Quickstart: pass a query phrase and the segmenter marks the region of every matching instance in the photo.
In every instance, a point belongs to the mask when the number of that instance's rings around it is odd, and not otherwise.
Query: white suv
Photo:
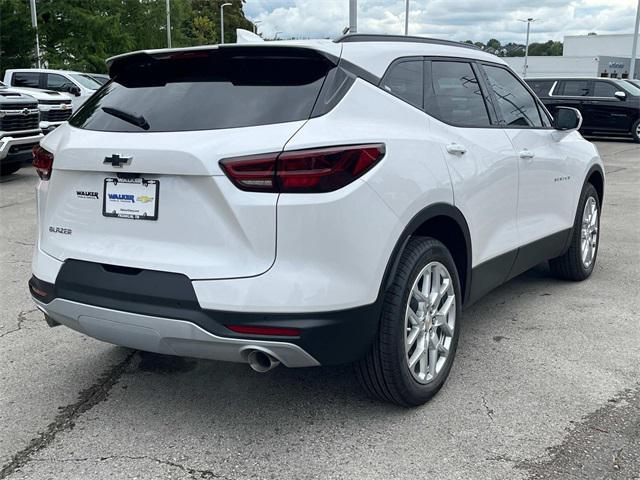
[[[547,259],[554,273],[570,280],[583,280],[591,274],[596,260],[604,182],[603,165],[595,147],[576,132],[581,118],[574,109],[562,109],[555,121],[528,87],[498,58],[465,45],[423,38],[349,35],[334,41],[299,41],[137,52],[109,59],[111,81],[37,147],[33,161],[42,179],[38,187],[39,234],[29,289],[50,325],[62,324],[103,341],[152,352],[248,363],[261,372],[281,363],[290,368],[353,362],[364,387],[373,395],[401,405],[421,405],[439,390],[451,369],[461,327],[461,311],[491,289]]]

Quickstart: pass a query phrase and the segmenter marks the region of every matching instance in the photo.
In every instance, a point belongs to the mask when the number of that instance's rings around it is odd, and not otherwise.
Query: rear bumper
[[[288,342],[220,337],[204,330],[191,322],[182,320],[156,317],[92,306],[63,299],[55,299],[47,304],[35,300],[38,309],[55,321],[72,329],[102,341],[135,349],[163,354],[193,357],[232,362],[247,362],[247,355],[252,350],[260,350],[271,355],[288,367],[305,367],[318,366],[319,362],[297,345]]]
[[[380,302],[345,310],[303,313],[281,313],[237,312],[202,309],[197,299],[191,283],[186,276],[171,273],[122,268],[69,259],[61,268],[54,284],[32,277],[29,283],[31,293],[39,309],[58,323],[103,341],[132,348],[160,353],[238,362],[245,362],[249,349],[260,349],[272,355],[287,367],[298,367],[349,363],[362,358],[366,354],[376,335],[380,313]],[[299,335],[293,336],[259,335],[238,333],[231,330],[229,326],[275,327],[299,330]]]
[[[0,139],[0,161],[5,164],[8,163],[19,163],[31,161],[31,150],[33,146],[37,145],[44,135],[40,132],[30,134],[26,136],[13,136],[13,132],[4,134]],[[20,132],[15,132],[16,134]]]

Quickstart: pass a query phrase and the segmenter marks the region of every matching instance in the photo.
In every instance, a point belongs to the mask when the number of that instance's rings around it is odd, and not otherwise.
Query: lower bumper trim
[[[157,317],[103,308],[62,299],[56,298],[47,304],[34,300],[40,310],[54,321],[94,338],[110,343],[135,349],[163,354],[183,356],[242,363],[247,363],[247,357],[250,350],[260,350],[271,355],[288,367],[303,367],[320,366],[319,362],[299,346],[287,342],[221,337],[208,332],[189,321]]]

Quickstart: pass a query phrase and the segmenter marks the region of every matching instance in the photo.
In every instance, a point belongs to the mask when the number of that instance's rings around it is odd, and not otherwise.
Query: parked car
[[[72,110],[71,99],[67,96],[58,92],[26,88],[12,88],[8,89],[4,83],[0,81],[0,87],[6,91],[23,93],[32,97],[38,101],[38,107],[40,111],[40,127],[44,134],[48,133],[66,121],[71,116]]]
[[[640,88],[627,81],[619,79],[595,78],[570,78],[542,79],[533,78],[525,80],[553,115],[558,107],[572,107],[577,109],[581,112],[583,119],[581,133],[589,135],[619,135],[632,136],[635,142],[640,142]]]
[[[33,160],[42,180],[38,187],[39,233],[29,291],[50,325],[61,324],[104,341],[146,351],[247,363],[261,373],[276,366],[303,367],[354,362],[361,382],[372,395],[402,405],[421,405],[439,390],[450,372],[460,334],[462,310],[492,289],[544,260],[562,279],[585,280],[593,271],[597,255],[605,173],[597,149],[579,135],[580,113],[573,108],[558,108],[554,120],[527,86],[501,59],[464,44],[406,36],[348,35],[338,39],[136,52],[108,59],[111,82],[90,99],[68,122],[44,139]]]
[[[72,105],[74,112],[102,85],[85,73],[70,71],[46,69],[9,69],[5,71],[4,82],[7,86],[43,90],[50,90],[58,92],[63,92],[69,95],[72,100]]]
[[[110,79],[108,75],[104,74],[98,74],[93,73],[89,74],[93,79],[102,85],[106,84],[109,80]]]
[[[0,176],[7,176],[17,171],[26,163],[30,162],[32,149],[43,137],[39,124],[39,113],[37,100],[30,96],[17,92],[11,91],[0,84]]]

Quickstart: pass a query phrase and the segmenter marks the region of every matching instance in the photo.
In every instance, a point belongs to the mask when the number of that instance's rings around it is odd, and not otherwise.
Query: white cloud
[[[632,33],[634,23],[637,0],[410,0],[410,34],[425,35],[456,40],[486,41],[490,38],[496,38],[503,43],[511,41],[523,42],[526,26],[517,20],[530,17],[538,19],[532,26],[531,41],[562,40],[564,35],[583,34],[594,31],[601,34],[614,33]],[[348,0],[247,0],[244,11],[250,19],[262,21],[258,28],[268,38],[279,32],[279,38],[308,38],[337,37],[348,24]],[[358,31],[362,33],[404,33],[404,0],[358,0]]]

